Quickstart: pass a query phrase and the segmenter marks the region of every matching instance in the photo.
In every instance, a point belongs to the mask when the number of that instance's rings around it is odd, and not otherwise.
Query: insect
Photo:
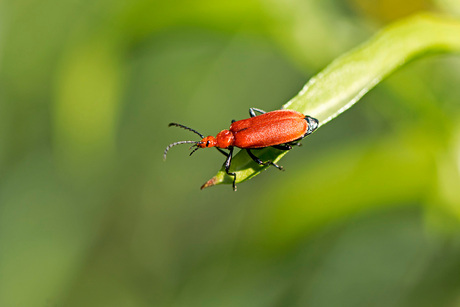
[[[298,142],[316,130],[319,124],[318,120],[314,118],[292,110],[277,110],[268,112],[255,108],[249,108],[250,118],[237,121],[233,120],[228,130],[223,130],[218,133],[216,137],[210,136],[205,137],[200,133],[193,129],[177,123],[170,123],[169,126],[176,126],[190,131],[195,133],[201,137],[201,141],[183,141],[175,142],[167,146],[164,152],[164,160],[169,150],[174,146],[182,144],[193,144],[190,149],[194,148],[190,154],[190,156],[197,150],[201,148],[209,148],[214,147],[227,157],[223,165],[227,174],[233,177],[233,190],[236,191],[236,173],[230,171],[234,147],[245,149],[251,158],[260,165],[271,165],[283,171],[283,167],[276,164],[272,161],[262,161],[250,150],[268,147],[273,147],[280,150],[291,150],[293,145],[301,145]],[[222,149],[226,149],[230,152],[226,152]],[[256,115],[257,111],[261,115]]]

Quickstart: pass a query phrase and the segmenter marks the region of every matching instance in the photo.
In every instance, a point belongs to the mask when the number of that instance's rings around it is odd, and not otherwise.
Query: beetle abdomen
[[[229,130],[233,132],[237,132],[244,129],[251,127],[255,125],[260,125],[269,124],[275,121],[286,119],[304,119],[305,115],[299,112],[291,110],[276,110],[259,115],[255,117],[250,118],[237,121],[231,124]]]
[[[232,123],[229,130],[235,135],[234,146],[242,148],[259,148],[277,145],[290,142],[300,138],[307,132],[308,124],[305,119],[305,115],[296,111],[290,110],[278,110],[266,113],[257,116]]]
[[[304,118],[290,118],[284,119],[272,120],[268,123],[254,125],[234,133],[235,139],[233,146],[243,148],[259,148],[277,145],[290,142],[300,138],[304,135],[307,130],[308,124]]]

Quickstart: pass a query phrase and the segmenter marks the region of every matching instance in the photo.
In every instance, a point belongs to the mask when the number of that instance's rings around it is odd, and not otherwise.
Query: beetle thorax
[[[216,146],[220,148],[227,148],[234,145],[233,144],[235,139],[234,135],[231,131],[227,130],[222,130],[222,131],[218,133],[216,137],[217,143],[217,145]]]
[[[202,148],[208,148],[212,147],[227,148],[233,145],[234,141],[234,136],[232,132],[228,130],[224,130],[219,133],[218,133],[216,137],[211,136],[207,136],[197,143],[197,147]]]

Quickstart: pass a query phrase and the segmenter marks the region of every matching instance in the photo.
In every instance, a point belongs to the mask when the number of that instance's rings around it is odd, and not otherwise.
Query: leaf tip
[[[205,183],[202,185],[200,189],[202,190],[209,187],[216,185],[219,181],[217,177],[218,176],[215,176],[213,177]]]

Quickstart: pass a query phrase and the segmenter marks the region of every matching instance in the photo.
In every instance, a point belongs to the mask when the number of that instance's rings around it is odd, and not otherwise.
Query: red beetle
[[[251,149],[258,149],[268,147],[273,147],[280,150],[289,150],[302,139],[316,130],[319,124],[318,120],[314,118],[292,110],[279,110],[268,112],[255,108],[249,108],[250,118],[238,121],[233,120],[229,130],[223,130],[218,133],[216,137],[210,136],[205,137],[200,133],[190,128],[180,124],[170,122],[169,126],[176,126],[186,129],[195,133],[202,138],[200,141],[182,141],[173,143],[167,146],[164,152],[164,160],[170,148],[176,145],[190,143],[195,144],[190,148],[197,147],[189,154],[192,155],[198,148],[207,148],[214,147],[227,157],[224,166],[227,174],[234,177],[233,182],[233,188],[236,192],[236,174],[229,171],[231,163],[234,147],[245,149],[251,158],[260,165],[272,165],[283,171],[282,167],[270,161],[263,162],[251,152]],[[222,150],[223,149],[228,149],[229,153]],[[255,112],[262,113],[256,116]]]

